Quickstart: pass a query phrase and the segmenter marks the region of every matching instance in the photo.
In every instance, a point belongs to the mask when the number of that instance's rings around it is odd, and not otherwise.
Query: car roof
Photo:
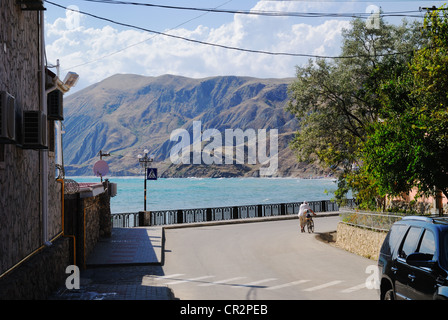
[[[412,224],[412,222],[416,222],[416,224],[420,225],[424,225],[429,226],[427,225],[432,225],[435,227],[448,228],[448,217],[432,216],[406,216],[400,221],[404,222],[408,222]]]

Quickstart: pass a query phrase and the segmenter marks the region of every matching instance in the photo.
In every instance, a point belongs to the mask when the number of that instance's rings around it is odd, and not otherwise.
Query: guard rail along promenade
[[[368,229],[376,231],[384,232],[388,232],[393,224],[403,218],[403,215],[395,214],[389,214],[385,212],[380,213],[378,212],[372,212],[356,210],[356,211],[349,208],[344,207],[340,209],[339,217],[340,216],[340,221],[346,224],[360,228]]]
[[[294,203],[267,204],[232,206],[209,208],[186,209],[153,211],[145,211],[126,213],[118,213],[112,214],[112,223],[113,227],[159,226],[187,223],[244,219],[277,216],[297,215],[302,202],[292,202]],[[326,200],[320,201],[307,201],[314,212],[332,212],[340,210],[336,201]],[[352,206],[355,202],[352,200],[348,200],[348,206]]]

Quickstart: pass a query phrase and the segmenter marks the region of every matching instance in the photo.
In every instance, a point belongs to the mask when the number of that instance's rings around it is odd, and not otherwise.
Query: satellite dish
[[[100,160],[96,162],[93,168],[93,169],[95,176],[99,176],[101,177],[106,176],[109,172],[109,167],[107,163],[103,160]]]

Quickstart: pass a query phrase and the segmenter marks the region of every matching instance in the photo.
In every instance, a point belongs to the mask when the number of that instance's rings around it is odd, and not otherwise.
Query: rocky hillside
[[[173,164],[170,158],[170,150],[179,142],[170,140],[170,136],[174,130],[183,128],[193,137],[193,121],[200,121],[202,133],[208,129],[215,129],[222,133],[223,145],[225,129],[257,130],[266,129],[268,136],[271,129],[278,129],[278,169],[274,176],[300,176],[321,175],[322,173],[302,163],[297,163],[293,154],[289,149],[288,144],[297,128],[297,122],[293,116],[284,110],[288,99],[287,88],[292,79],[263,79],[229,76],[194,79],[169,75],[157,77],[147,77],[120,73],[65,98],[64,103],[64,124],[66,132],[63,136],[65,169],[68,176],[79,175],[93,175],[93,164],[99,160],[99,151],[110,152],[111,156],[103,159],[109,163],[111,175],[131,175],[140,173],[137,157],[144,149],[148,149],[155,159],[154,166],[158,168],[160,176],[170,177],[203,176],[219,177],[224,176],[257,176],[260,164],[237,163],[229,164]],[[202,142],[203,148],[208,142]]]

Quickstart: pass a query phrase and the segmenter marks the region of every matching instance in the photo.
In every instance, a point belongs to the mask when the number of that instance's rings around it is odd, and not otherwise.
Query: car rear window
[[[400,245],[403,236],[408,228],[408,226],[407,225],[399,224],[394,224],[386,237],[385,241],[383,243],[381,250],[382,253],[387,255],[391,255],[395,250],[398,245]]]

